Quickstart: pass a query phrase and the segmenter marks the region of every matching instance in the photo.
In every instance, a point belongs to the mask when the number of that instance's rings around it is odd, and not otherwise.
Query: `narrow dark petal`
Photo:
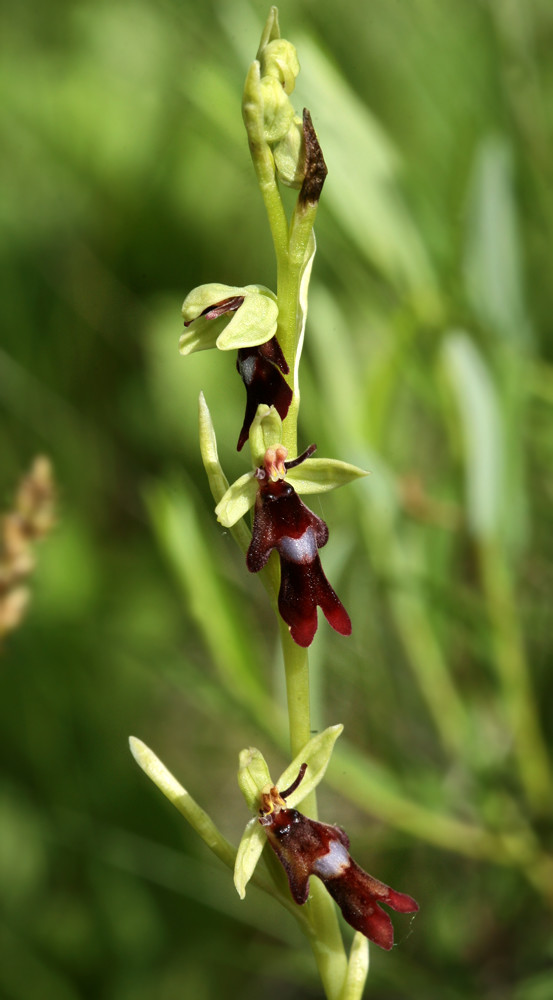
[[[238,440],[237,448],[239,452],[248,438],[251,425],[260,404],[273,405],[283,420],[286,416],[293,396],[293,391],[281,374],[281,370],[287,373],[288,368],[275,337],[269,343],[250,348],[241,348],[238,352],[237,367],[246,388],[247,397],[244,421]],[[286,366],[282,369],[271,359],[273,355]]]
[[[313,455],[317,448],[316,444],[311,444],[308,448],[295,459],[289,461],[285,461],[284,465],[287,470],[294,468],[302,464],[305,460]]]
[[[191,320],[183,322],[186,328],[193,322],[201,316],[210,319],[215,319],[220,317],[229,312],[234,312],[243,304],[244,296],[232,296],[206,307],[198,316]]]
[[[284,375],[289,374],[290,369],[276,336],[273,336],[269,341],[259,346],[259,352],[268,360],[277,366]]]
[[[285,800],[298,788],[302,781],[308,766],[307,763],[302,763],[299,770],[298,774],[296,778],[288,788],[279,793],[281,798]]]

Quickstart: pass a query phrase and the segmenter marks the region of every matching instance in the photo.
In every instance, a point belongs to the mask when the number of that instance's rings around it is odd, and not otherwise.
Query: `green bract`
[[[191,291],[184,301],[182,311],[185,322],[189,324],[181,336],[179,343],[180,353],[184,355],[215,347],[221,350],[231,350],[256,346],[265,343],[275,335],[277,327],[278,311],[276,296],[263,285],[248,285],[244,287],[230,286],[217,283],[209,283],[198,287]],[[223,312],[225,300],[231,301],[243,297],[242,304],[229,306],[229,311]],[[220,306],[220,314],[213,319],[204,314]]]
[[[343,730],[343,725],[339,724],[328,728],[310,740],[278,779],[276,786],[279,791],[283,791],[295,781],[303,763],[308,764],[305,776],[298,786],[286,799],[286,808],[294,808],[314,790],[325,774],[336,740]],[[268,790],[272,783],[266,762],[261,752],[253,747],[241,752],[239,759],[238,782],[251,812],[258,813],[261,793]],[[253,819],[248,822],[238,848],[234,873],[234,882],[240,897],[244,898],[246,886],[254,871],[266,841],[265,835],[257,820]]]

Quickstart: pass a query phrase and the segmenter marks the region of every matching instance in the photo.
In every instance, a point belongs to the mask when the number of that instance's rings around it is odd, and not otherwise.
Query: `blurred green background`
[[[215,997],[320,998],[312,961],[291,919],[253,889],[241,904],[229,877],[138,770],[127,751],[130,732],[149,743],[236,844],[248,816],[234,780],[239,749],[254,744],[264,751],[276,777],[287,756],[277,711],[284,693],[274,626],[260,583],[247,575],[240,552],[215,522],[197,443],[197,396],[203,388],[217,429],[221,459],[230,480],[245,471],[247,456],[234,452],[245,396],[231,358],[212,352],[183,359],[177,353],[182,298],[195,285],[209,281],[275,284],[270,240],[241,122],[241,88],[269,7],[255,0],[21,3],[4,6],[1,70],[1,196],[0,491],[7,510],[18,480],[38,452],[51,456],[60,490],[59,525],[40,548],[32,604],[24,626],[5,641],[0,662],[0,995],[8,1000],[210,1000]],[[553,265],[553,8],[548,0],[282,1],[281,32],[297,45],[302,68],[294,103],[309,106],[330,169],[317,221],[318,240],[302,374],[301,448],[316,439],[319,451],[369,467],[369,479],[312,503],[331,528],[323,565],[353,618],[354,636],[345,641],[321,622],[312,657],[315,726],[346,723],[340,752],[321,792],[321,818],[347,827],[354,855],[370,872],[420,900],[418,919],[395,916],[397,949],[387,955],[372,947],[368,997],[399,1000],[548,1000],[553,994],[552,902],[551,659],[553,394],[551,280]]]

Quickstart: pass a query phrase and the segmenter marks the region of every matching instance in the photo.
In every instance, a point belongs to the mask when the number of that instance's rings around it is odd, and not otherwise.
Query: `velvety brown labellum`
[[[328,539],[327,524],[306,507],[291,485],[283,480],[274,481],[261,481],[256,499],[251,543],[246,558],[248,570],[258,572],[266,563],[272,550],[277,548],[281,563],[281,581],[278,601],[279,613],[290,628],[291,636],[298,645],[306,647],[312,643],[317,627],[317,607],[320,606],[331,626],[342,635],[351,634],[351,619],[324,574],[317,550],[325,545]]]
[[[239,452],[248,438],[251,425],[260,404],[273,405],[283,421],[286,416],[293,396],[293,391],[282,376],[289,373],[289,367],[276,337],[273,337],[264,344],[248,348],[238,349],[237,369],[246,387],[247,398],[245,415],[237,446]]]
[[[306,902],[309,894],[309,877],[315,874],[323,883],[340,908],[346,921],[372,941],[384,949],[390,949],[393,944],[393,926],[389,917],[379,904],[384,903],[396,911],[410,913],[418,911],[418,905],[412,897],[394,890],[365,872],[349,855],[349,837],[340,827],[318,822],[307,817],[297,810],[285,808],[285,795],[273,788],[270,794],[263,796],[260,820],[270,844],[286,872],[293,898],[300,906]],[[297,781],[291,788],[297,787]]]

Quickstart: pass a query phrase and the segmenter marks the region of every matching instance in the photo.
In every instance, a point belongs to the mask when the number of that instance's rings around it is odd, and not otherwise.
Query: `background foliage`
[[[23,0],[4,18],[2,68],[0,443],[3,508],[34,454],[45,452],[53,459],[61,493],[59,526],[40,550],[32,607],[24,627],[5,641],[1,663],[0,993],[11,1000],[143,1000],[318,996],[311,961],[290,919],[252,889],[240,904],[228,878],[137,770],[127,750],[129,732],[147,740],[236,843],[247,818],[234,779],[239,748],[257,744],[280,771],[286,747],[277,712],[283,694],[273,622],[262,590],[213,518],[196,440],[196,400],[202,387],[212,410],[224,466],[231,480],[245,469],[234,449],[244,403],[242,387],[227,356],[178,357],[179,306],[189,288],[206,281],[275,284],[269,237],[241,123],[240,91],[268,9],[257,1],[141,0],[32,4]],[[371,468],[369,480],[319,501],[332,533],[324,563],[355,623],[349,642],[322,625],[312,648],[317,724],[346,723],[346,738],[321,797],[321,818],[347,826],[356,858],[374,874],[418,898],[422,911],[412,926],[395,918],[400,947],[388,956],[373,948],[368,995],[377,998],[544,1000],[553,994],[551,923],[553,873],[545,854],[551,832],[551,652],[553,379],[551,354],[553,10],[547,0],[419,0],[328,3],[281,1],[281,32],[297,45],[302,66],[295,106],[310,106],[329,169],[317,226],[318,241],[303,369],[301,445]],[[266,686],[275,700],[271,709],[259,695]]]

